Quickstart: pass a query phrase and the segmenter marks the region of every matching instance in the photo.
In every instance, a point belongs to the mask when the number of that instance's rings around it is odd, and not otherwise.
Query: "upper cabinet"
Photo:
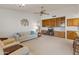
[[[73,18],[71,19],[67,19],[67,26],[79,26],[79,18]]]
[[[42,20],[42,25],[43,27],[47,27],[50,26],[50,20]]]
[[[65,17],[59,17],[61,18],[56,18],[56,25],[57,27],[62,26],[66,25],[65,24]]]
[[[73,20],[73,25],[75,26],[79,26],[79,18],[77,18]]]
[[[60,17],[56,18],[46,19],[42,20],[42,26],[45,27],[57,27],[62,25],[65,24],[65,17]]]
[[[50,19],[50,27],[55,27],[56,25],[56,19]]]
[[[73,20],[71,19],[67,19],[67,26],[73,26]]]

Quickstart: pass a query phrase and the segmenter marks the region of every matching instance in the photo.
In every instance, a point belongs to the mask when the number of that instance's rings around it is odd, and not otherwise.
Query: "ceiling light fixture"
[[[27,4],[19,4],[19,7],[23,7]]]

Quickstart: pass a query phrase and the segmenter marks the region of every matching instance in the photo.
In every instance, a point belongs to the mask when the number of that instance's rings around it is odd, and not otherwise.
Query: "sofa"
[[[21,46],[19,42],[16,41],[14,38],[10,38],[3,41],[0,40],[0,55],[27,55],[30,54],[28,47],[25,47],[21,45]],[[17,48],[17,46],[20,48]],[[11,51],[9,51],[10,49]],[[12,47],[13,47],[13,48]],[[11,48],[12,48],[12,49]],[[15,50],[16,49],[16,50]]]
[[[38,37],[38,33],[35,31],[29,31],[27,32],[22,32],[16,33],[15,37],[17,41],[22,42],[28,40],[33,39]]]

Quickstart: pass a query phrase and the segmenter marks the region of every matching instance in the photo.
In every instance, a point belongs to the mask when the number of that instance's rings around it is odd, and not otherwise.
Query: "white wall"
[[[38,15],[31,14],[17,11],[14,11],[6,9],[0,9],[0,37],[12,36],[14,33],[26,31],[32,30],[37,24],[37,20],[39,19]],[[24,27],[25,26],[21,26],[20,21],[20,20],[24,18],[27,18],[30,24],[31,25]]]

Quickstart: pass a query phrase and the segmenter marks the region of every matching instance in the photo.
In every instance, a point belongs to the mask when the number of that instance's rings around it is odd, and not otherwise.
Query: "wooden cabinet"
[[[42,20],[42,26],[45,27],[45,20]]]
[[[48,27],[49,25],[49,20],[42,20],[42,26],[44,27]]]
[[[58,37],[65,38],[65,32],[63,31],[54,31],[54,36]]]
[[[76,32],[74,31],[67,31],[67,38],[70,39],[74,40],[77,36]]]
[[[45,27],[57,27],[63,25],[61,24],[65,24],[65,17],[57,17],[59,18],[54,18],[42,20],[42,26]]]
[[[73,26],[73,20],[71,19],[67,19],[67,26]]]
[[[65,25],[65,18],[57,18],[56,21],[56,26],[58,27],[64,25]]]
[[[50,21],[50,25],[51,27],[55,27],[56,25],[56,19],[51,19]]]
[[[79,18],[73,18],[71,19],[67,19],[67,26],[79,26]]]
[[[46,26],[49,27],[50,25],[50,20],[48,20],[50,19],[46,20]]]
[[[48,19],[46,20],[42,20],[42,26],[45,27],[55,27],[55,20],[53,19]]]
[[[73,26],[79,26],[79,19],[77,18],[75,19],[73,19]]]

